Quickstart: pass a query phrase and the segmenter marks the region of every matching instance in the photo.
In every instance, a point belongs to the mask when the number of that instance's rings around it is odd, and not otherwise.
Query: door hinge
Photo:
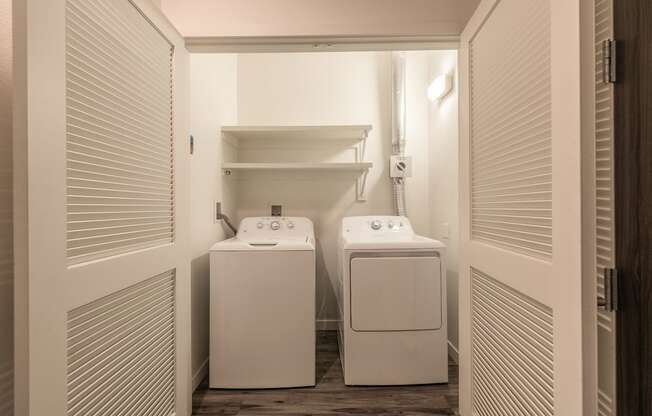
[[[617,50],[616,45],[616,41],[611,39],[607,39],[602,42],[602,79],[603,83],[614,83],[617,81],[616,70],[616,52]]]
[[[616,269],[612,268],[605,268],[603,272],[604,280],[604,296],[598,296],[598,310],[610,312],[618,310],[618,274]]]

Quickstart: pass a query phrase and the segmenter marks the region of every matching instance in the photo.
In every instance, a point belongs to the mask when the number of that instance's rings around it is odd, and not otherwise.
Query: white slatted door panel
[[[0,139],[0,328],[3,338],[0,342],[0,416],[13,416],[13,335],[13,297],[14,289],[13,266],[13,238],[12,215],[12,186],[11,135],[4,135],[6,129],[10,129],[10,123],[5,123],[4,115],[0,114],[0,134],[4,134]]]
[[[5,136],[0,143],[0,154],[2,158],[0,161],[0,285],[10,283],[13,279],[13,253],[12,224],[12,170],[11,153],[12,155],[11,143],[5,143]]]
[[[474,412],[478,415],[493,415],[497,413],[503,415],[552,416],[554,412],[553,321],[551,309],[514,290],[479,271],[472,270],[472,320],[473,324],[472,347],[473,375],[475,379],[473,394]]]
[[[172,142],[172,46],[128,1],[84,0],[67,0],[67,21],[66,48],[67,104],[68,258],[73,263],[172,242],[174,238],[174,208]]]
[[[0,416],[12,416],[14,413],[14,388],[13,384],[14,379],[13,362],[7,362],[0,365]]]
[[[552,188],[550,54],[550,8],[546,1],[526,0],[517,3],[505,1],[499,5],[492,20],[474,40],[470,46],[471,108],[471,169],[472,207],[471,230],[473,239],[515,251],[548,259],[552,253]]]
[[[579,0],[482,0],[461,36],[460,61],[460,211],[460,408],[463,415],[475,416],[576,416],[586,410],[583,358],[583,327],[582,260],[581,89]]]
[[[187,151],[188,81],[189,57],[182,38],[151,0],[25,0],[15,3],[17,81],[15,158],[16,162],[16,273],[17,337],[16,396],[17,414],[88,416],[142,415],[146,416],[191,415],[190,322],[190,288],[188,252],[188,184],[189,156]]]
[[[172,270],[68,312],[67,357],[68,416],[92,415],[97,416],[120,415],[161,416],[174,414],[175,407],[175,276]]]
[[[597,290],[598,296],[604,296],[604,268],[615,268],[614,221],[614,201],[613,116],[614,93],[612,84],[603,82],[603,41],[613,38],[613,19],[612,0],[595,0],[595,60],[596,92],[595,99],[596,113],[595,117],[596,151],[596,245],[597,255],[596,260]],[[598,398],[598,412],[600,416],[610,416],[615,414],[616,370],[616,325],[614,312],[598,311],[598,383],[599,387]]]
[[[596,202],[597,236],[596,244],[597,250],[597,270],[599,295],[604,295],[604,283],[603,268],[608,267],[614,267],[614,226],[613,149],[613,84],[603,82],[602,53],[602,42],[613,37],[613,26],[611,0],[597,0],[595,10],[596,38],[595,52],[596,58],[596,182],[597,198]],[[610,315],[600,312],[600,324],[610,328],[612,323]]]

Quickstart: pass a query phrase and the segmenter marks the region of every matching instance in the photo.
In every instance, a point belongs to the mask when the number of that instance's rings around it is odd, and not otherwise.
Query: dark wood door
[[[614,5],[614,26],[618,49],[617,61],[618,69],[618,79],[615,89],[615,162],[616,261],[620,281],[620,309],[617,320],[618,392],[618,416],[643,416],[652,415],[652,0],[615,0]]]

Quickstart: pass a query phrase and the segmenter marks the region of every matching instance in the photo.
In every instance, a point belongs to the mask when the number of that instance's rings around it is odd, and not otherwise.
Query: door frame
[[[459,50],[460,35],[406,36],[388,36],[287,36],[259,37],[186,37],[186,46],[190,53],[278,53],[301,52],[386,51],[399,50]]]
[[[582,374],[584,379],[583,402],[584,415],[593,416],[598,414],[598,324],[597,320],[598,310],[597,306],[596,263],[597,248],[596,241],[596,229],[597,225],[596,208],[597,191],[596,186],[596,106],[595,95],[596,91],[595,76],[595,0],[580,0],[580,66],[582,75],[580,80],[581,96],[581,129],[582,197],[582,308],[583,321],[582,332],[583,353]]]
[[[614,31],[617,44],[617,76],[614,94],[615,98],[614,109],[615,115],[614,144],[615,174],[616,266],[619,277],[619,310],[617,314],[617,376],[618,416],[635,416],[652,413],[652,378],[650,374],[652,367],[652,309],[650,305],[652,300],[652,179],[652,130],[648,119],[652,116],[652,94],[650,68],[643,63],[652,59],[650,48],[652,44],[652,5],[646,0],[614,1]]]

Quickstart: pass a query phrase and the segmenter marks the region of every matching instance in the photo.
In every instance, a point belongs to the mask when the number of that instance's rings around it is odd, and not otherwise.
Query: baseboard
[[[449,341],[448,342],[448,354],[451,359],[457,364],[459,364],[459,352],[456,346]]]
[[[201,365],[199,369],[195,373],[193,376],[192,383],[192,387],[193,393],[201,383],[206,377],[208,375],[209,369],[209,359],[207,358]]]
[[[316,320],[316,330],[321,331],[334,331],[338,330],[338,326],[339,320],[333,319],[324,319],[322,320]]]

